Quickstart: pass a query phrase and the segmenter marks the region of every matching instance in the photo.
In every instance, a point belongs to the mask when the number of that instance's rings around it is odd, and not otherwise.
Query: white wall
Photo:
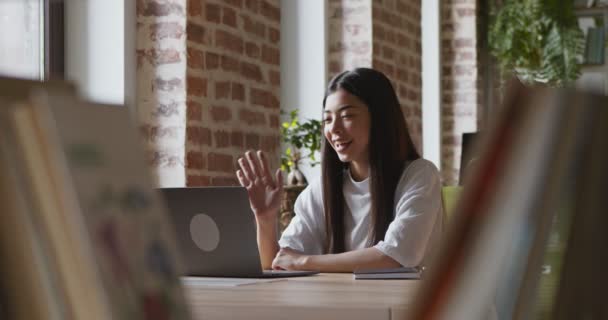
[[[124,46],[124,18],[125,0],[67,0],[65,11],[66,78],[75,82],[83,95],[87,98],[97,102],[122,104],[124,100],[124,61],[125,57]]]
[[[326,47],[326,0],[281,0],[281,109],[287,110],[299,109],[300,119],[311,118],[321,120],[322,101],[325,90],[327,74],[326,61],[327,52]],[[302,170],[309,181],[320,174],[320,165],[313,168],[303,165]]]
[[[433,162],[439,168],[441,168],[441,120],[440,116],[441,104],[441,83],[440,54],[441,50],[440,43],[440,0],[423,0],[421,4],[422,59],[422,117],[423,157]]]

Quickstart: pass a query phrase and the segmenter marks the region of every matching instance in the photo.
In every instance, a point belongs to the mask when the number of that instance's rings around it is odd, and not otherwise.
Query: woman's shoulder
[[[437,168],[434,163],[426,159],[422,158],[418,158],[418,159],[411,161],[406,162],[406,165],[403,172],[402,177],[407,176],[414,176],[425,177],[423,176],[435,177],[439,175],[439,172]]]
[[[429,185],[440,183],[440,177],[438,169],[432,161],[421,158],[407,162],[403,171],[398,185],[398,189],[407,189],[414,186]]]
[[[408,163],[403,172],[395,192],[395,199],[398,208],[401,204],[406,203],[415,196],[424,195],[425,198],[429,197],[434,198],[440,196],[441,179],[437,168],[432,162],[425,159],[419,158]]]

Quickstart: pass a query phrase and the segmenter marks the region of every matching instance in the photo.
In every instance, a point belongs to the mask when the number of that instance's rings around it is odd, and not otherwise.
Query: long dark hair
[[[370,246],[378,241],[383,240],[388,226],[393,219],[394,197],[395,190],[407,160],[414,160],[420,157],[413,144],[395,91],[388,78],[380,72],[369,68],[358,68],[351,71],[345,71],[333,78],[328,85],[323,102],[323,109],[328,96],[338,90],[342,89],[359,98],[368,108],[370,116],[369,149],[370,179],[371,207],[371,223],[369,232]],[[323,202],[324,206],[326,231],[325,252],[340,253],[345,251],[345,236],[344,215],[345,203],[343,191],[343,184],[344,172],[349,165],[340,161],[336,152],[324,138],[321,149],[322,163]]]

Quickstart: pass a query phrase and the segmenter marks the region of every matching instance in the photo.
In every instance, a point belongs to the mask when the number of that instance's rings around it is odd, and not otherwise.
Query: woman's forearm
[[[276,255],[279,249],[277,238],[277,226],[276,219],[272,219],[267,221],[256,221],[257,235],[257,240],[262,268],[266,270],[267,269],[271,269],[272,262]]]
[[[400,266],[400,264],[390,257],[386,255],[377,249],[372,247],[338,254],[312,255],[307,257],[304,268],[302,269],[314,270],[318,270],[322,272],[351,272],[357,269],[395,268]]]

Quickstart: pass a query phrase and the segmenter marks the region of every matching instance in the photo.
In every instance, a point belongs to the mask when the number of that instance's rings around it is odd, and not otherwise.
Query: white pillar
[[[124,65],[125,60],[124,41],[124,15],[125,3],[121,0],[67,0],[65,10],[65,49],[66,78],[74,82],[85,98],[98,102],[123,104],[125,91],[124,83],[125,72]]]
[[[281,0],[281,108],[286,111],[295,109],[299,109],[300,119],[321,119],[322,102],[327,80],[326,17],[326,0]],[[316,176],[320,176],[320,165],[312,168],[306,165],[300,168],[309,181]]]
[[[440,54],[441,50],[440,43],[441,38],[440,31],[441,18],[440,13],[440,0],[422,0],[421,15],[422,45],[422,113],[423,157],[431,161],[439,168],[441,168],[441,67]]]

